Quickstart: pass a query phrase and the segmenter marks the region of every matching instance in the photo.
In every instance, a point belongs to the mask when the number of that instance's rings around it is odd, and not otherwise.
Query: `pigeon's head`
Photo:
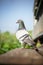
[[[19,21],[18,19],[16,23],[23,23],[23,22],[20,18]]]
[[[22,29],[26,28],[25,27],[23,20],[19,19],[16,23],[20,24],[19,25],[19,30]]]

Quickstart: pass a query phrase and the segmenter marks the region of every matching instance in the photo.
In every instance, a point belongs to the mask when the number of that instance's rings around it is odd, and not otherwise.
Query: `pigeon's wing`
[[[31,37],[27,35],[28,36],[23,38],[25,39],[21,40],[25,43],[26,43],[31,46],[35,45],[35,43]]]
[[[18,39],[20,39],[24,37],[26,33],[27,34],[30,34],[24,29],[20,30],[19,29],[16,33],[17,40]]]
[[[24,29],[20,30],[19,29],[16,33],[16,38],[22,43],[23,43],[22,39],[23,40],[25,36],[25,35],[30,34]]]

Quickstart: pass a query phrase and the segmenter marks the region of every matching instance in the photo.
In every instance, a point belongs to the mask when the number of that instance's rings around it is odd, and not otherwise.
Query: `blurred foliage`
[[[32,30],[30,30],[28,31],[30,36],[32,37]]]
[[[25,48],[29,48],[27,49],[31,48],[32,50],[33,47],[28,45],[27,44]]]
[[[11,34],[8,32],[1,33],[0,31],[0,54],[4,53],[12,49],[19,48],[21,47],[21,44],[20,43],[16,38],[15,34]]]
[[[39,47],[41,47],[41,43],[38,41],[36,45],[37,49]]]

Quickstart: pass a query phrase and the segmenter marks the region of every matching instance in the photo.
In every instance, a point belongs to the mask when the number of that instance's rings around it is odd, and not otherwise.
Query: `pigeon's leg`
[[[23,46],[25,48],[27,43],[24,43]]]

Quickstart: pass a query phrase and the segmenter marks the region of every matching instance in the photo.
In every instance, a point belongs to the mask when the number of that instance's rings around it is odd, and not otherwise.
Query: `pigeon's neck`
[[[25,27],[24,23],[19,23],[19,27],[18,30],[25,29]]]

